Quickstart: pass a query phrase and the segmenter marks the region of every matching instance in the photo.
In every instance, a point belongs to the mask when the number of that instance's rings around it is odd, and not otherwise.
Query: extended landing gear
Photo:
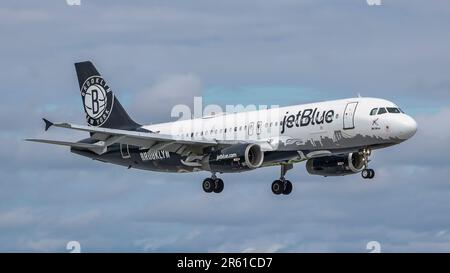
[[[281,175],[279,180],[275,180],[272,184],[271,188],[273,193],[277,195],[283,194],[284,195],[289,195],[292,191],[293,187],[292,183],[288,180],[287,181],[284,177],[288,170],[292,169],[294,165],[290,164],[282,164],[281,167]]]
[[[272,192],[277,195],[283,194],[285,195],[289,195],[292,191],[293,187],[292,183],[288,180],[275,180],[272,184]]]
[[[203,180],[202,186],[203,190],[207,193],[212,193],[210,192],[218,193],[222,192],[224,188],[224,183],[222,179],[218,178],[213,174],[211,178],[207,178]]]
[[[366,168],[361,171],[362,178],[365,179],[373,179],[375,175],[375,171],[372,169],[370,169]]]
[[[375,176],[375,171],[372,169],[368,168],[369,159],[368,159],[371,153],[371,150],[369,149],[363,149],[361,152],[364,158],[364,162],[365,168],[361,171],[361,175],[363,179],[373,179]]]

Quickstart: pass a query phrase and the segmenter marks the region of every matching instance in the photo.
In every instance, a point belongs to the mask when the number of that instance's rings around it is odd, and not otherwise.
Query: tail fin
[[[141,126],[131,119],[113,93],[111,89],[104,80],[90,61],[83,62],[75,63],[76,70],[83,103],[86,116],[86,120],[89,125],[99,127],[105,127],[107,128],[133,130]]]

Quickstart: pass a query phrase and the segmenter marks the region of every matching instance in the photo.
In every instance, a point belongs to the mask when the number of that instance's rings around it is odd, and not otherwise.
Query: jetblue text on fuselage
[[[283,119],[281,133],[284,134],[286,127],[291,128],[295,126],[300,127],[311,125],[327,123],[332,123],[334,115],[334,110],[328,110],[320,111],[316,108],[312,109],[309,108],[302,111],[301,110],[296,114],[289,115],[289,112],[287,112]]]

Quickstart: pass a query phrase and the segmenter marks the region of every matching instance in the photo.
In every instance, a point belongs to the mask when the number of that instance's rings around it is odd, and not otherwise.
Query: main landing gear
[[[281,172],[280,179],[274,181],[272,184],[271,188],[273,193],[277,195],[283,194],[284,195],[288,195],[292,192],[293,186],[291,182],[284,177],[288,170],[292,169],[294,165],[290,164],[282,164],[281,167]]]
[[[218,193],[222,192],[224,188],[224,183],[222,179],[219,178],[218,179],[214,173],[211,178],[207,178],[203,180],[202,186],[203,190],[207,193],[212,193],[210,192]]]
[[[363,179],[373,179],[375,175],[375,171],[372,169],[371,169],[366,168],[361,171],[361,175]]]
[[[362,152],[361,152],[364,158],[364,162],[365,168],[361,171],[361,175],[363,179],[373,179],[375,176],[375,171],[372,169],[368,168],[369,159],[368,159],[371,154],[371,150],[369,149],[363,149]]]

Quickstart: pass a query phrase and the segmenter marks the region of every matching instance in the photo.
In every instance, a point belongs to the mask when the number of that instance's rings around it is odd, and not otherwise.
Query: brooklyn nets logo
[[[114,97],[112,91],[103,79],[99,76],[92,76],[85,81],[81,89],[81,93],[86,114],[86,119],[89,125],[94,126],[100,126],[105,123],[109,116],[112,110]]]

